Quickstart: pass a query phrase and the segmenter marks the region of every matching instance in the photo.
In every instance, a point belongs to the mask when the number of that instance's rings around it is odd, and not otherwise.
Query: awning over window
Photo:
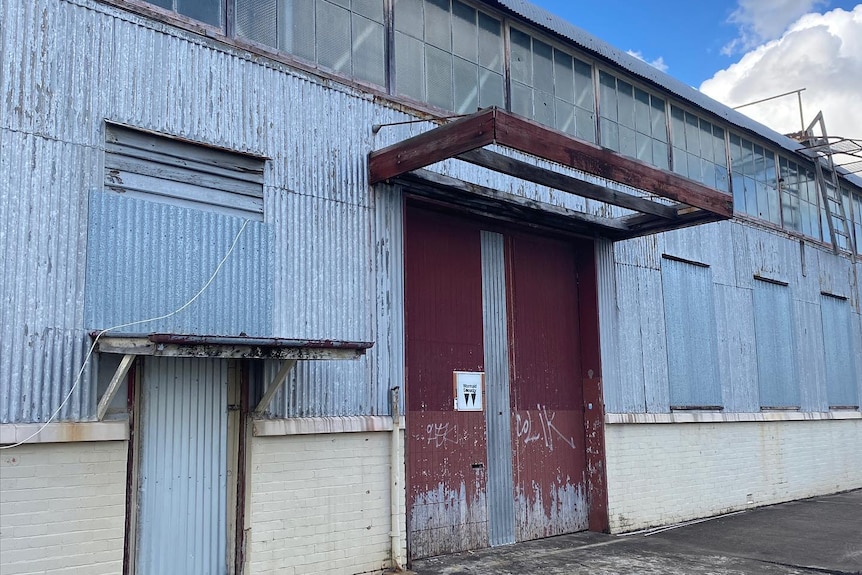
[[[593,145],[497,108],[488,108],[369,154],[369,180],[372,185],[384,181],[401,184],[418,194],[458,204],[469,211],[521,222],[537,223],[578,233],[618,240],[730,218],[733,214],[732,196],[688,179]],[[452,158],[516,178],[626,209],[627,215],[610,218],[551,205],[425,170],[427,166]],[[609,186],[590,182],[484,148],[492,144],[556,163],[608,181]],[[633,187],[632,194],[622,190]],[[623,184],[619,188],[609,182]]]

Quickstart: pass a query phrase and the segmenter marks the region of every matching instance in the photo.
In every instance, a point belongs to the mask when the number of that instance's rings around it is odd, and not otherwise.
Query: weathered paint
[[[407,425],[407,475],[408,550],[411,559],[437,554],[486,547],[488,543],[486,503],[486,434],[484,412],[454,412],[453,371],[484,372],[481,255],[479,229],[462,219],[418,209],[408,204],[404,231]]]
[[[508,259],[510,283],[509,315],[510,329],[513,429],[516,511],[516,536],[518,540],[528,540],[587,529],[588,510],[585,483],[585,436],[579,338],[577,256],[570,242],[513,233],[509,238]]]
[[[601,255],[605,252],[594,242],[579,242],[575,247],[577,252],[578,302],[581,380],[583,400],[583,413],[585,433],[585,473],[587,496],[589,530],[605,533],[609,528],[607,479],[605,449],[605,425],[604,392],[602,382],[604,375],[602,360],[602,343],[600,331],[599,293],[602,288],[599,283]]]

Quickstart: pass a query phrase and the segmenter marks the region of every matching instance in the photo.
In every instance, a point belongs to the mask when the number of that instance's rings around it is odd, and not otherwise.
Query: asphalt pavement
[[[842,493],[764,507],[665,529],[626,535],[613,535],[585,532],[489,549],[415,561],[411,568],[418,575],[571,575],[582,574],[601,575],[632,574],[655,575],[811,575],[815,574],[862,575],[862,490]]]

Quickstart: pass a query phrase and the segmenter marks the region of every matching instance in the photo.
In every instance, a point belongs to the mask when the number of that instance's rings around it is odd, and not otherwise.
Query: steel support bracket
[[[133,354],[125,354],[122,359],[110,382],[97,407],[97,421],[103,421],[109,407],[121,384],[125,379],[137,356]]]
[[[271,402],[274,396],[281,387],[286,379],[288,374],[297,362],[294,358],[283,362],[278,372],[268,386],[264,394],[254,411],[254,416],[262,415]]]

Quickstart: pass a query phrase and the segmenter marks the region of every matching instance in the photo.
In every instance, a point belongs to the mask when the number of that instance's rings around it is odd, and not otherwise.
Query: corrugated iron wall
[[[179,308],[191,299],[204,286],[228,251],[243,226],[243,219],[197,209],[191,209],[126,197],[113,193],[94,191],[90,196],[85,327],[94,331],[163,315]],[[164,333],[269,336],[273,333],[272,310],[272,226],[250,221],[243,230],[234,250],[214,280],[194,303],[176,315],[162,320],[121,328],[122,333]]]
[[[804,244],[783,234],[734,221],[710,224],[597,247],[600,284],[600,321],[602,328],[603,377],[607,411],[611,413],[666,413],[670,412],[667,336],[662,300],[666,287],[660,270],[663,255],[710,266],[713,300],[706,303],[715,307],[721,406],[725,412],[760,412],[761,405],[758,358],[756,340],[754,296],[756,277],[787,285],[792,307],[791,317],[780,319],[792,331],[794,353],[779,357],[765,358],[760,362],[786,362],[786,373],[795,373],[799,387],[799,402],[801,411],[829,411],[826,393],[827,352],[822,325],[821,292],[848,298],[852,334],[850,352],[843,357],[844,365],[854,365],[857,374],[862,365],[862,316],[860,312],[859,272],[847,258],[834,255],[828,248]],[[787,383],[769,379],[764,385],[772,392]],[[858,392],[862,398],[862,380]]]
[[[86,243],[86,194],[79,191],[89,189],[101,176],[71,167],[98,163],[98,150],[5,128],[0,134],[0,241],[2,311],[0,322],[0,411],[0,422],[21,421],[44,421],[57,409],[72,387],[75,376],[82,365],[89,339],[82,324]],[[95,391],[88,369],[60,417],[64,419],[87,418],[93,411]],[[0,14],[3,38],[12,38],[11,30],[18,15]],[[5,94],[9,69],[4,69],[0,91]],[[12,114],[0,113],[1,121],[8,124],[13,120]],[[2,66],[10,65],[4,42]],[[30,112],[23,110],[16,115],[25,116]]]
[[[224,292],[214,284],[202,316],[163,323],[158,329],[212,333],[258,333],[291,338],[372,340],[373,296],[372,203],[365,180],[365,155],[372,149],[370,124],[381,120],[380,108],[351,89],[329,86],[275,66],[260,65],[200,38],[99,3],[83,1],[4,2],[0,7],[3,99],[0,105],[3,151],[2,247],[5,265],[20,272],[3,276],[1,392],[14,400],[3,404],[0,422],[45,420],[72,382],[88,339],[83,330],[170,311],[175,299],[212,272],[210,261],[228,248],[239,226],[216,223],[212,215],[117,201],[101,193],[104,119],[212,145],[266,157],[265,218],[273,233],[250,224],[235,256],[260,250],[271,257],[237,258],[223,270]],[[388,411],[385,388],[380,392],[371,384],[368,360],[354,362],[308,363],[295,370],[295,403],[285,414],[340,415]],[[181,246],[160,245],[154,234],[144,250],[141,227],[152,224],[213,248],[203,259]],[[61,418],[86,419],[94,413],[95,385],[88,375]],[[138,268],[148,254],[176,262],[187,270],[178,277],[163,268],[152,278]],[[84,289],[88,235],[92,245],[86,313]],[[105,223],[119,216],[128,220],[101,238]],[[98,226],[98,235],[87,229],[88,216]],[[401,119],[404,114],[384,110],[381,115]],[[111,250],[113,240],[127,249]],[[115,298],[99,301],[109,290]]]
[[[273,227],[271,335],[289,337],[389,341],[387,351],[374,350],[367,360],[300,365],[290,386],[294,398],[274,402],[274,415],[388,413],[388,388],[402,379],[399,345],[402,319],[381,320],[381,304],[397,310],[398,300],[382,301],[388,286],[399,285],[395,246],[401,232],[394,226],[395,205],[374,200],[366,182],[366,153],[430,128],[430,123],[385,127],[375,136],[370,126],[409,119],[409,115],[376,102],[368,94],[291,70],[280,64],[250,59],[246,53],[91,0],[6,0],[0,3],[0,93],[6,94],[0,102],[0,254],[9,273],[2,274],[2,324],[0,328],[0,393],[12,400],[0,403],[0,421],[44,421],[71,387],[87,343],[84,298],[90,196],[102,188],[105,119],[269,159],[265,171],[265,222]],[[723,401],[728,411],[757,411],[757,389],[749,382],[756,371],[750,303],[751,277],[759,270],[785,272],[794,291],[797,343],[808,355],[798,364],[801,381],[823,381],[826,376],[819,298],[820,289],[853,299],[853,328],[857,351],[862,341],[859,294],[851,264],[820,249],[807,248],[803,274],[798,241],[738,223],[722,223],[626,242],[614,247],[614,300],[601,319],[618,327],[616,366],[605,365],[609,411],[664,411],[667,407],[659,257],[667,251],[683,258],[708,260],[714,272]],[[435,167],[438,171],[535,199],[607,216],[621,211],[449,160]],[[86,419],[92,416],[97,388],[88,370],[60,418]],[[820,384],[801,389],[802,409],[826,409],[825,389]],[[380,253],[380,238],[391,233],[390,252]]]

